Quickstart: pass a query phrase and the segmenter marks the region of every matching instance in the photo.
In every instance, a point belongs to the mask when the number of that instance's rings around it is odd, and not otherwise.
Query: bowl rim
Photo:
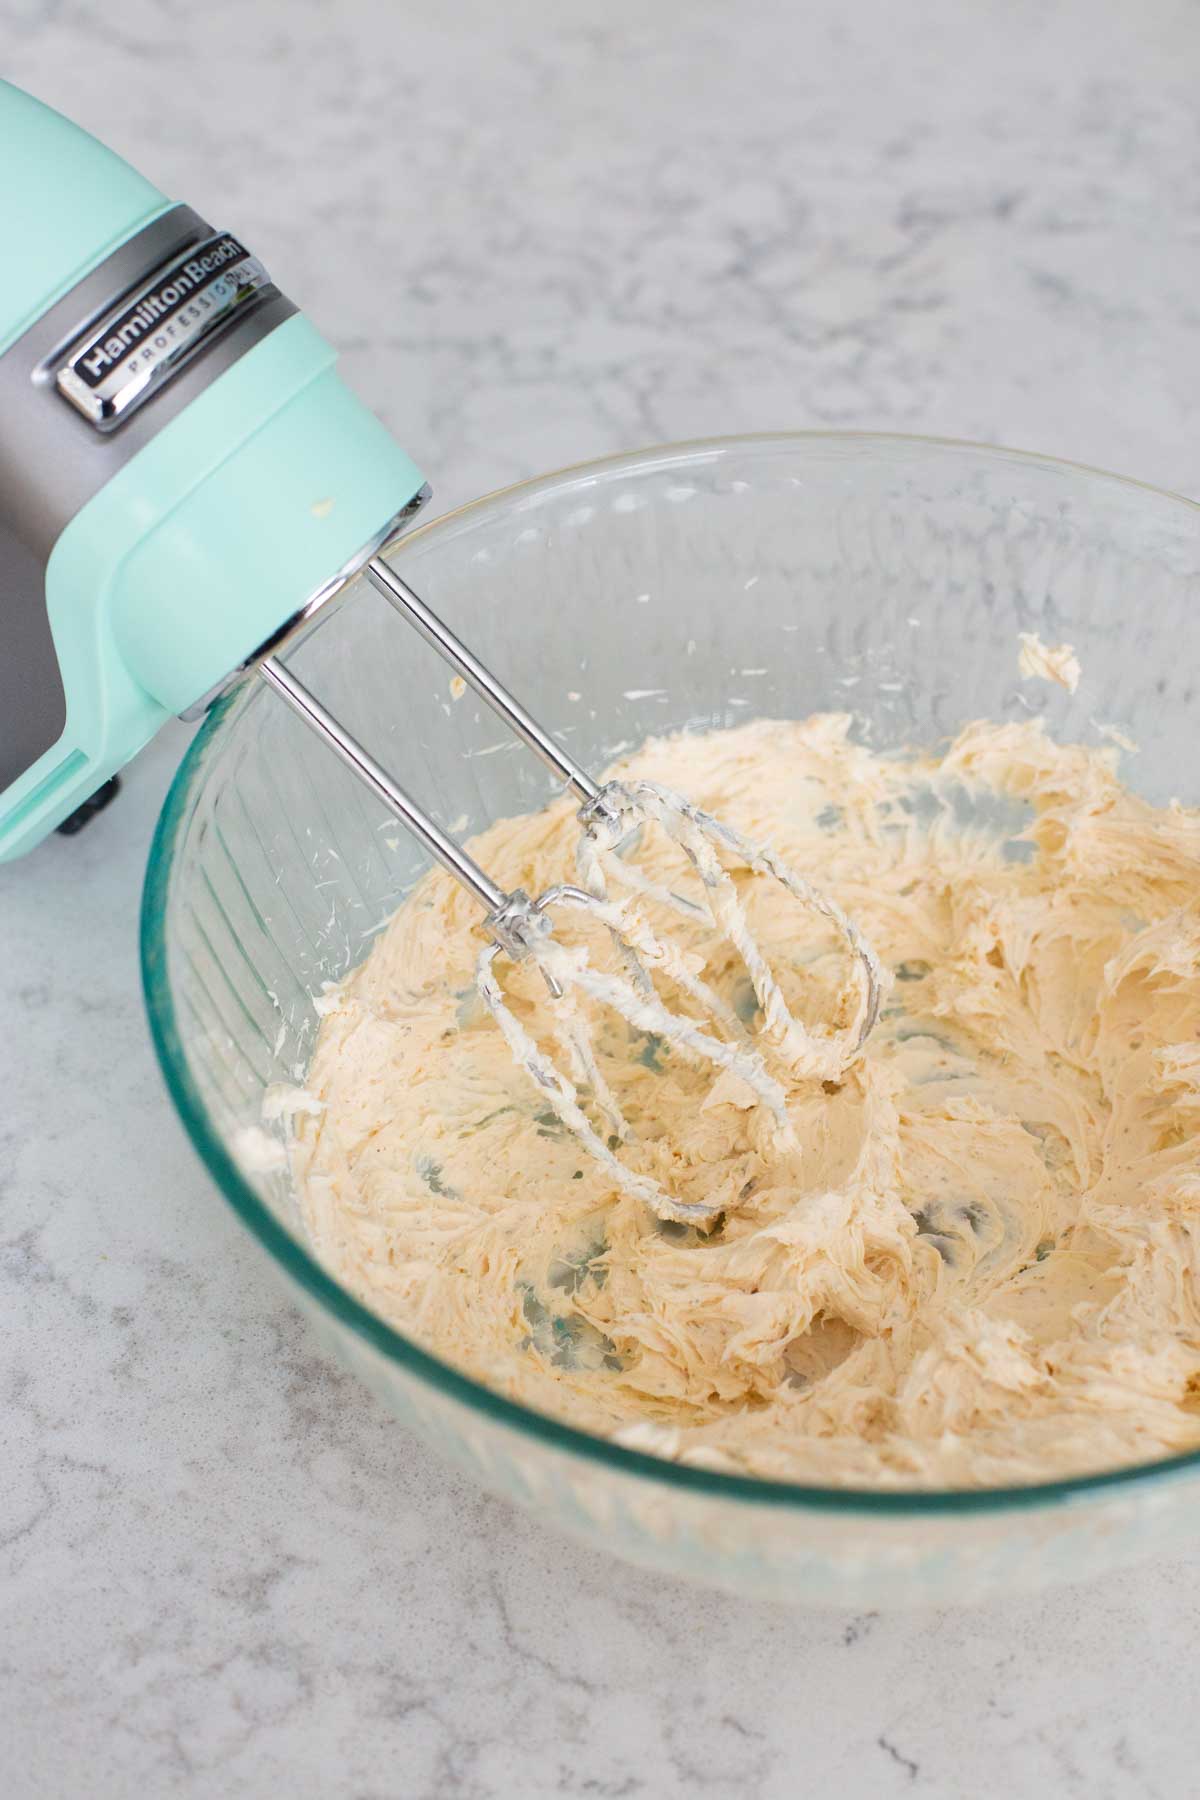
[[[941,1514],[996,1514],[1084,1500],[1108,1490],[1137,1490],[1200,1467],[1200,1449],[1101,1472],[1024,1485],[970,1489],[890,1489],[810,1484],[698,1468],[628,1448],[493,1391],[406,1337],[345,1289],[280,1221],[244,1178],[213,1124],[187,1064],[167,973],[166,904],[179,834],[189,815],[189,802],[210,746],[240,695],[234,690],[211,709],[177,769],[156,824],[144,882],[140,921],[140,963],[152,1041],[167,1089],[196,1151],[238,1219],[298,1286],[348,1331],[415,1378],[484,1417],[575,1458],[604,1465],[621,1474],[704,1497],[748,1505],[893,1518],[921,1518]],[[502,503],[523,499],[578,477],[769,443],[937,449],[1028,464],[1094,477],[1200,512],[1200,502],[1152,484],[1064,458],[952,437],[857,430],[783,430],[696,438],[590,459],[496,489],[418,524],[395,543],[405,547]]]

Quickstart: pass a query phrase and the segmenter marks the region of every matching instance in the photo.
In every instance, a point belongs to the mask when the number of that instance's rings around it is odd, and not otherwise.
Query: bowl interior
[[[971,720],[1043,717],[1056,738],[1100,744],[1114,730],[1138,743],[1124,776],[1151,800],[1200,800],[1187,727],[1200,655],[1200,513],[1186,501],[1094,472],[1012,453],[919,440],[799,435],[704,443],[611,460],[507,491],[419,529],[393,553],[396,567],[592,771],[653,733],[726,729],[757,717],[798,718],[823,709],[851,713],[854,733],[879,748],[932,744]],[[263,1092],[271,1083],[302,1081],[319,1022],[312,999],[351,970],[426,864],[402,828],[272,695],[252,684],[199,734],[169,800],[152,859],[144,927],[148,998],[169,1080],[195,1134],[224,1149],[218,1172],[235,1205],[267,1212],[294,1273],[308,1265],[289,1185],[259,1127]],[[366,585],[292,653],[296,669],[397,778],[459,838],[542,803],[554,790],[549,776],[471,696],[453,698],[449,672]],[[1084,671],[1077,694],[1018,677],[1018,632],[1073,643]]]

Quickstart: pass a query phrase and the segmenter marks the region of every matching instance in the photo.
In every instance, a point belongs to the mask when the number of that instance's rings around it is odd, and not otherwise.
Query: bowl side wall
[[[422,527],[393,553],[397,568],[591,769],[651,735],[835,710],[853,714],[853,732],[880,749],[937,741],[972,719],[1043,719],[1058,739],[1098,743],[1113,728],[1140,744],[1126,777],[1150,799],[1200,800],[1187,731],[1200,649],[1200,514],[1180,500],[1070,466],[968,447],[892,439],[779,437],[683,447],[555,476]],[[1085,1487],[1018,1509],[885,1512],[735,1499],[597,1459],[572,1432],[541,1434],[405,1364],[332,1297],[301,1242],[293,1194],[260,1132],[261,1095],[273,1082],[301,1082],[319,1025],[312,998],[354,967],[425,864],[404,832],[270,695],[251,686],[205,729],[168,804],[149,875],[145,940],[149,1007],[173,1093],[223,1187],[274,1251],[327,1341],[400,1416],[494,1487],[627,1556],[749,1589],[843,1603],[960,1597],[1104,1568],[1187,1529],[1189,1470],[1136,1486]],[[459,836],[544,803],[551,779],[470,696],[453,699],[447,670],[366,586],[293,653],[298,671],[400,781]],[[1018,632],[1074,643],[1085,673],[1076,696],[1017,675]]]

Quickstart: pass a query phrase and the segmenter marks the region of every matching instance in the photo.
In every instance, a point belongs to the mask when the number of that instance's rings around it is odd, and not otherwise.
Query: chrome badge
[[[275,289],[263,265],[231,234],[220,233],[191,246],[164,266],[134,295],[75,346],[55,377],[58,391],[100,431],[113,429],[133,407],[148,398],[215,333]]]

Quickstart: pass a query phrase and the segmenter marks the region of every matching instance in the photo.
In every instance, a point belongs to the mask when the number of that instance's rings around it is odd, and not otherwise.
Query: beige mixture
[[[652,742],[619,769],[677,787],[776,850],[835,897],[871,940],[892,977],[882,1016],[860,1059],[835,1082],[781,1071],[797,1147],[782,1154],[763,1111],[737,1083],[614,1020],[605,1027],[604,1069],[642,1142],[631,1154],[685,1195],[722,1198],[723,1219],[710,1234],[658,1220],[579,1149],[516,1066],[473,990],[478,912],[446,875],[425,879],[327,1010],[293,1132],[307,1226],[320,1257],[345,1284],[397,1327],[499,1391],[583,1427],[694,1465],[818,1483],[978,1486],[1102,1469],[1200,1444],[1200,814],[1138,800],[1115,775],[1117,751],[1056,746],[1037,725],[971,725],[941,758],[879,757],[852,741],[844,716]],[[831,1033],[844,1020],[849,978],[844,945],[776,885],[738,880],[796,1015]],[[487,831],[473,847],[502,882],[534,892],[573,875],[574,810],[567,802]],[[748,1019],[755,997],[735,959],[701,926],[659,919]],[[526,1022],[549,1042],[549,1000],[535,972],[508,969],[507,983]],[[683,858],[649,831],[638,856],[645,870],[687,888]]]

